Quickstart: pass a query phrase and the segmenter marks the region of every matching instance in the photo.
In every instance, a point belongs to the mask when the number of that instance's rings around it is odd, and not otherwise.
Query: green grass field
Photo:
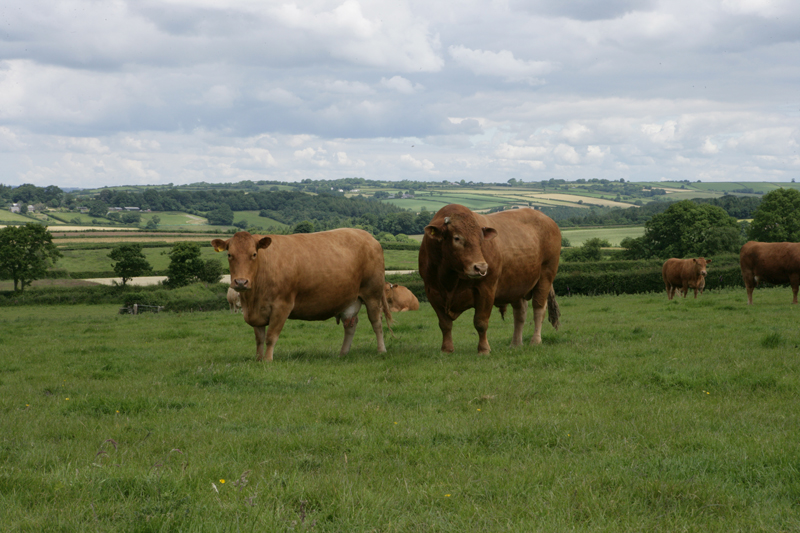
[[[580,246],[587,240],[591,238],[597,238],[606,239],[614,246],[620,246],[620,242],[627,237],[636,238],[644,235],[644,226],[632,226],[628,227],[589,228],[578,228],[574,229],[566,228],[561,228],[562,236],[570,240],[570,245],[574,247]]]
[[[426,303],[419,312],[399,314],[386,354],[376,355],[374,337],[363,312],[351,354],[337,358],[343,330],[333,322],[289,322],[283,331],[273,364],[256,363],[253,332],[238,315],[221,312],[121,316],[114,305],[0,308],[0,505],[3,531],[309,531],[324,532],[675,531],[710,532],[797,531],[800,527],[800,423],[797,406],[800,366],[797,306],[791,306],[789,289],[757,290],[754,306],[746,307],[744,291],[708,291],[699,299],[668,302],[664,294],[561,298],[562,328],[557,332],[545,325],[544,345],[510,350],[511,323],[493,315],[489,332],[493,354],[478,357],[470,312],[455,322],[456,353],[440,354],[437,321]]]
[[[113,247],[111,244],[108,248],[96,249],[62,250],[63,255],[55,266],[60,269],[65,269],[69,272],[94,272],[111,271],[115,262],[107,256]],[[148,261],[155,270],[164,270],[169,266],[170,258],[165,252],[169,252],[170,246],[157,248],[143,248],[142,252]],[[227,261],[222,254],[216,253],[211,246],[209,238],[209,243],[201,243],[201,259],[206,260],[211,258],[219,260],[227,269]]]
[[[277,228],[285,228],[289,226],[271,218],[259,216],[259,211],[234,211],[234,222],[238,222],[245,219],[251,227],[263,227],[265,230],[271,226]]]

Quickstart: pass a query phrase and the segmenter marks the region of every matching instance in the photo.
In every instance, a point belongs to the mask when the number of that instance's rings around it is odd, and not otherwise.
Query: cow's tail
[[[393,338],[397,338],[394,333],[391,327],[393,320],[387,297],[384,290],[382,288],[381,292],[382,296],[381,307],[384,315],[386,319],[387,327],[389,331]]]
[[[560,310],[556,299],[555,290],[551,287],[548,297],[547,303],[548,313],[548,318],[553,327],[558,331],[560,324]]]

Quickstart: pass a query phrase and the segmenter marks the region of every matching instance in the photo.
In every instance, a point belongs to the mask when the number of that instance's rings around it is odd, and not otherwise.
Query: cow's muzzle
[[[484,262],[479,263],[475,263],[472,268],[472,270],[467,272],[467,275],[471,278],[476,278],[485,277],[488,272],[488,264]]]
[[[238,278],[231,281],[231,288],[239,292],[249,290],[250,288],[250,284],[248,279]]]

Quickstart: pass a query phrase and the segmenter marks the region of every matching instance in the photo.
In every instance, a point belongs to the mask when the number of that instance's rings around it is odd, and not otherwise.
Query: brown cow
[[[415,295],[406,287],[386,282],[385,285],[385,294],[391,310],[393,312],[398,312],[414,310],[419,310],[419,302]]]
[[[386,351],[382,330],[381,311],[386,315],[387,323],[391,323],[391,314],[384,296],[384,260],[381,246],[368,232],[356,229],[339,229],[319,233],[263,236],[241,231],[228,240],[215,239],[211,241],[216,251],[227,250],[231,277],[231,287],[240,294],[245,322],[253,326],[257,344],[257,360],[272,361],[275,344],[287,319],[322,320],[334,317],[343,323],[345,335],[340,355],[346,354],[350,349],[358,320],[357,314],[363,302],[376,336],[379,354]]]
[[[707,265],[713,261],[701,257],[690,259],[681,259],[673,258],[666,260],[662,267],[662,276],[667,292],[669,300],[672,300],[676,291],[679,287],[685,299],[689,288],[694,288],[694,297],[697,298],[698,290],[702,295],[705,285],[705,278],[707,274]]]
[[[226,297],[229,304],[230,310],[232,313],[236,313],[242,309],[241,299],[239,293],[230,287],[229,286]]]
[[[771,283],[790,283],[793,294],[793,304],[798,304],[798,288],[800,284],[800,243],[785,242],[777,243],[764,243],[749,241],[740,250],[740,265],[747,293],[748,305],[752,304],[752,292],[761,280]]]
[[[540,212],[532,209],[522,209],[486,215],[475,213],[462,205],[452,204],[440,209],[426,228],[419,254],[419,271],[424,282],[427,296],[438,317],[443,337],[441,349],[445,352],[453,352],[452,322],[467,309],[475,307],[474,324],[479,336],[478,351],[483,354],[490,353],[490,348],[486,334],[493,304],[503,311],[509,303],[513,307],[514,323],[512,346],[522,345],[522,332],[527,312],[527,300],[533,300],[535,330],[530,344],[541,344],[541,331],[546,305],[549,310],[549,320],[557,330],[559,313],[552,284],[557,272],[561,247],[561,232],[553,220]]]

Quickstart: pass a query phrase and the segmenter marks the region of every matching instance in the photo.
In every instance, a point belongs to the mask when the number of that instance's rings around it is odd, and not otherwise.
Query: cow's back
[[[740,266],[743,274],[748,277],[753,277],[761,281],[780,283],[788,282],[791,276],[800,272],[800,243],[783,242],[779,243],[764,243],[749,241],[740,249]]]
[[[682,259],[673,258],[666,260],[662,267],[662,277],[665,282],[674,285],[681,285],[684,278],[685,271],[687,270],[687,265],[693,260],[689,259]],[[694,279],[694,276],[687,276],[685,280]]]
[[[484,216],[478,215],[482,225],[493,227],[497,232],[497,236],[486,244],[493,248],[494,256],[487,260],[501,270],[499,277],[495,299],[496,304],[510,303],[524,293],[528,292],[541,276],[546,276],[551,282],[557,273],[561,248],[561,235],[560,230],[554,221],[540,212],[533,209],[518,209]]]
[[[384,261],[382,247],[370,234],[362,230],[346,228],[316,233],[272,236],[272,244],[265,250],[259,251],[259,259],[262,263],[257,280],[259,297],[269,299],[293,299],[294,307],[290,317],[309,320],[323,320],[334,316],[343,311],[343,307],[356,300],[364,290],[373,291],[376,287],[379,298],[383,293],[384,273]]]

